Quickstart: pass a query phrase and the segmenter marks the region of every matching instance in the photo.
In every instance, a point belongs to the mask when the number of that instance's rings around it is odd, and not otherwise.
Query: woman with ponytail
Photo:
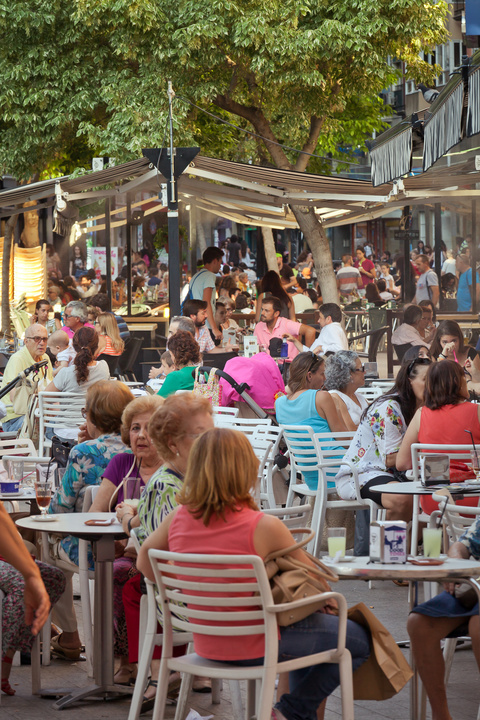
[[[108,380],[110,376],[108,365],[104,360],[99,361],[95,360],[98,350],[98,335],[94,329],[89,327],[81,327],[75,334],[72,341],[76,354],[73,365],[60,369],[55,378],[46,388],[46,392],[69,392],[85,394],[88,388],[95,383],[102,380]]]

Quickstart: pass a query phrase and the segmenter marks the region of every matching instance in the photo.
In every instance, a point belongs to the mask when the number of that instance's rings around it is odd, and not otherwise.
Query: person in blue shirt
[[[457,294],[457,311],[462,312],[470,312],[472,309],[472,289],[473,275],[469,258],[465,255],[458,255],[456,261],[456,267],[459,274]],[[476,279],[476,293],[477,303],[479,302],[480,296],[480,278],[477,272]]]

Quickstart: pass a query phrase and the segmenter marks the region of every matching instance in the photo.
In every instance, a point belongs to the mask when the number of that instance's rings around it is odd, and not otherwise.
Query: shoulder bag
[[[309,559],[313,562],[315,567],[306,564],[301,561],[291,557],[292,552],[307,545],[314,536],[314,532],[307,528],[295,528],[294,533],[308,533],[308,537],[293,545],[269,554],[264,560],[266,571],[270,582],[274,604],[282,604],[331,591],[328,581],[337,582],[339,577],[334,572],[315,557],[307,553]],[[329,601],[317,599],[309,605],[283,611],[277,614],[277,621],[280,626],[289,626],[305,618],[325,606]]]
[[[348,610],[348,619],[364,627],[371,633],[371,649],[369,658],[353,673],[354,700],[386,700],[399,692],[413,676],[413,672],[391,634],[376,617],[364,603],[359,603]]]
[[[207,382],[200,382],[199,377],[199,367],[195,367],[195,376],[193,393],[205,397],[211,402],[212,406],[221,406],[222,389],[219,383],[219,379],[216,373],[216,368],[212,368],[210,371]],[[202,372],[202,379],[203,377],[203,370]]]

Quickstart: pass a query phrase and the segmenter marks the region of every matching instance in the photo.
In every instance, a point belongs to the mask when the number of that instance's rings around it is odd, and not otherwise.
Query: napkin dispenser
[[[406,563],[407,557],[407,524],[403,521],[374,521],[370,523],[370,561],[384,563]]]
[[[444,453],[437,453],[435,454],[425,454],[420,459],[420,466],[421,482],[423,486],[428,487],[432,485],[445,484],[450,484],[450,460],[448,455]]]

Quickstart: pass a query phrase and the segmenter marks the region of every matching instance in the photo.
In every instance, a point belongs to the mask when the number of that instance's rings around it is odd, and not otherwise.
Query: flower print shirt
[[[477,518],[474,523],[468,527],[468,528],[459,539],[462,544],[466,546],[469,552],[476,560],[480,560],[480,517]]]
[[[131,452],[126,447],[118,434],[104,434],[97,438],[76,445],[70,452],[61,487],[59,487],[52,499],[48,512],[54,514],[61,513],[82,512],[85,490],[88,485],[99,485],[104,471],[111,459],[119,453]],[[73,563],[78,564],[78,538],[67,536],[61,541],[61,546],[69,556]]]
[[[370,480],[381,475],[393,474],[392,469],[387,469],[386,462],[387,455],[398,452],[401,443],[407,428],[407,424],[404,419],[399,404],[395,399],[391,398],[382,402],[374,404],[367,412],[365,417],[360,423],[344,459],[357,469],[360,488]],[[335,479],[338,494],[343,499],[356,499],[355,486],[349,465],[342,465]]]

